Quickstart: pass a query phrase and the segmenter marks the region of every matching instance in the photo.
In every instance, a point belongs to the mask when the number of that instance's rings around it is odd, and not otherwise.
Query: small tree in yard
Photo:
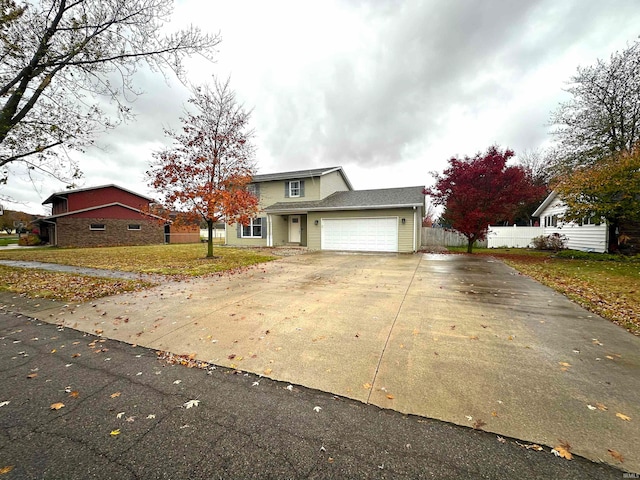
[[[473,242],[485,239],[490,224],[512,217],[521,205],[540,195],[544,187],[536,186],[532,181],[532,177],[523,166],[507,166],[507,161],[514,156],[514,151],[507,149],[502,152],[495,146],[491,146],[484,155],[479,153],[472,158],[466,156],[462,159],[454,157],[449,160],[449,166],[441,175],[433,173],[437,183],[433,188],[425,190],[425,194],[431,196],[435,205],[441,205],[445,207],[444,217],[452,227],[468,239],[467,253],[472,253]]]
[[[166,210],[177,209],[184,212],[187,219],[199,222],[204,221],[208,229],[208,246],[207,257],[213,257],[213,224],[222,219],[229,224],[235,222],[246,224],[258,213],[258,199],[246,189],[251,180],[254,172],[254,147],[251,142],[253,131],[249,129],[250,113],[237,103],[234,92],[229,88],[229,79],[222,84],[214,78],[214,85],[194,88],[193,97],[189,101],[198,113],[187,113],[181,120],[183,124],[181,133],[170,131],[164,133],[175,141],[172,147],[154,154],[154,160],[147,174],[151,185],[164,196],[162,202]]]

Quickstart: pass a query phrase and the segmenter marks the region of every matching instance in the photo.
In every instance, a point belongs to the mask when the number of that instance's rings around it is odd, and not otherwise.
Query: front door
[[[301,222],[300,215],[289,215],[289,242],[294,243],[300,243],[301,239]]]

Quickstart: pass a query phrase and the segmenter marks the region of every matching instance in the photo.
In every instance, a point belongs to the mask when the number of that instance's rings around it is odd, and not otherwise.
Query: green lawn
[[[6,246],[10,244],[17,244],[18,240],[17,236],[6,236],[2,235],[4,236],[0,236],[0,246]]]
[[[219,247],[214,249],[215,259],[206,259],[207,244],[190,244],[188,245],[158,245],[150,246],[60,249],[56,248],[37,248],[25,250],[10,250],[0,251],[0,259],[35,261],[161,275],[177,278],[200,276],[244,268],[255,264],[269,261],[277,258],[260,250]],[[39,270],[0,266],[0,290],[28,296],[32,298],[53,298],[68,301],[81,301],[146,288],[154,284],[148,282],[99,278],[65,273],[56,273]]]
[[[547,252],[534,251],[526,249],[474,249],[475,254],[496,256],[506,263],[521,272],[560,292],[591,311],[608,319],[635,334],[640,336],[640,257],[630,257],[576,253],[579,258],[571,259],[572,252],[566,251],[557,256]]]
[[[214,259],[206,259],[207,244],[197,244],[88,248],[38,248],[14,251],[0,251],[0,259],[27,260],[143,273],[182,276],[198,276],[245,267],[277,258],[263,251],[250,249],[219,247],[214,249]]]

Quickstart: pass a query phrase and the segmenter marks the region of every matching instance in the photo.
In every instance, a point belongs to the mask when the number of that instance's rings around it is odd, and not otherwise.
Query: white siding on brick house
[[[550,235],[556,233],[561,235],[565,235],[568,239],[567,248],[575,250],[588,251],[603,253],[608,250],[608,232],[606,222],[602,221],[601,225],[595,225],[589,224],[581,225],[571,222],[564,222],[562,218],[566,210],[566,205],[553,191],[550,195],[536,211],[533,215],[540,218],[540,224],[543,228],[543,235]],[[556,220],[552,221],[555,215]]]

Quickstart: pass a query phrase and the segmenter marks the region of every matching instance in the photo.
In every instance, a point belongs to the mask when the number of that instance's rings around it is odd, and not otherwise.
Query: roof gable
[[[353,188],[342,167],[338,166],[336,167],[332,167],[312,169],[294,171],[265,174],[258,174],[253,176],[252,182],[256,183],[261,182],[285,180],[319,177],[335,172],[339,172],[347,185],[352,191]]]
[[[94,187],[90,187],[78,189],[68,190],[52,193],[47,199],[42,202],[43,205],[50,203],[53,203],[55,198],[63,197],[66,198],[70,195],[77,193],[87,192],[90,191],[103,189],[114,188],[138,197],[148,202],[153,202],[154,199],[140,194],[114,184],[103,185]]]

